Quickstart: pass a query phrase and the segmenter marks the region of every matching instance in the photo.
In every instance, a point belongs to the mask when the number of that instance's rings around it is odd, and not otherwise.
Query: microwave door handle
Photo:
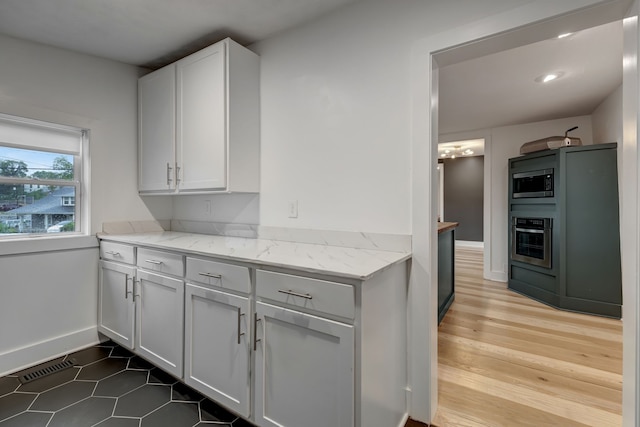
[[[539,234],[544,234],[545,232],[545,230],[533,229],[527,229],[515,227],[515,231],[520,232],[530,233]]]

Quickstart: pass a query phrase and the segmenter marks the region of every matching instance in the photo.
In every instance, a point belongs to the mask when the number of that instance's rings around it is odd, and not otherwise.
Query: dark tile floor
[[[54,360],[60,362],[73,358],[75,363],[72,367],[24,384],[19,381],[19,377],[41,369],[40,365],[0,378],[0,427],[193,427],[198,426],[253,427],[250,423],[232,414],[149,363],[110,341]]]

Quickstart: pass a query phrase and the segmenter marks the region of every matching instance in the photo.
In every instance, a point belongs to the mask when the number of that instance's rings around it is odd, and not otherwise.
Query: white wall
[[[90,233],[95,233],[105,221],[160,218],[165,220],[171,216],[171,199],[164,197],[148,198],[143,202],[137,193],[137,88],[138,68],[132,66],[0,35],[0,50],[2,57],[0,64],[0,112],[76,126],[90,128],[91,184],[91,220]]]
[[[187,195],[173,196],[173,210],[171,219],[210,222],[216,222],[242,224],[259,224],[260,202],[260,196],[256,194],[233,193],[233,194],[199,195]],[[211,206],[211,210],[206,209],[207,201]]]
[[[617,89],[610,94],[591,114],[592,119],[593,137],[594,143],[600,143],[617,142],[621,144],[623,139],[622,114],[622,84]]]
[[[2,277],[0,292],[0,363],[0,377],[4,375],[97,342],[98,337],[96,328],[97,312],[97,273],[98,251],[94,242],[92,248],[0,256],[0,269]]]
[[[428,422],[435,411],[435,396],[428,393],[434,388],[437,376],[437,342],[434,310],[428,307],[434,295],[431,277],[435,272],[433,258],[435,235],[435,206],[431,204],[432,161],[430,107],[437,104],[437,96],[431,97],[430,53],[596,3],[591,0],[566,0],[562,2],[543,0],[472,0],[455,2],[412,0],[371,0],[357,3],[314,22],[251,46],[261,57],[261,143],[262,159],[261,168],[260,221],[261,225],[413,234],[414,254],[409,294],[411,319],[409,347],[412,417]],[[299,219],[287,219],[287,203],[292,200],[299,200]]]
[[[170,218],[172,205],[170,198],[157,197],[145,203],[137,196],[137,68],[119,63],[7,37],[0,35],[0,112],[90,129],[90,184],[91,220],[88,229],[91,234],[99,231],[103,221],[162,218]],[[0,374],[94,343],[97,338],[97,252],[95,239],[62,237],[45,241],[3,242],[0,246],[0,338]],[[89,239],[94,249],[73,250],[74,242],[85,242]],[[17,247],[41,251],[37,254],[23,254]],[[64,243],[65,250],[59,250],[60,245],[50,244],[54,239]]]
[[[411,215],[410,78],[410,55],[413,42],[417,39],[501,10],[514,8],[527,1],[459,1],[454,8],[440,2],[427,2],[419,0],[361,2],[312,23],[251,46],[261,57],[262,159],[260,225],[408,234],[411,230]],[[289,219],[287,213],[288,201],[298,200],[299,218]]]

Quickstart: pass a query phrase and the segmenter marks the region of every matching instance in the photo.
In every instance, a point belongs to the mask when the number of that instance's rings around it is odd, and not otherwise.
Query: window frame
[[[45,231],[34,233],[13,233],[0,235],[0,241],[24,238],[44,238],[87,235],[88,226],[85,222],[87,209],[88,197],[84,197],[84,190],[88,185],[88,179],[85,165],[88,161],[88,129],[14,116],[0,113],[0,119],[10,121],[33,128],[50,129],[77,133],[80,138],[78,153],[71,153],[61,150],[17,143],[0,141],[0,146],[35,151],[46,152],[73,157],[73,180],[41,179],[26,177],[8,177],[0,176],[0,185],[24,186],[25,185],[41,186],[74,187],[74,205],[65,205],[61,200],[62,206],[73,206],[74,210],[73,218],[75,230],[62,233],[49,234]]]

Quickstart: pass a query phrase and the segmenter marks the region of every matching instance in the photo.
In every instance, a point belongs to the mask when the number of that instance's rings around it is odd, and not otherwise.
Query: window
[[[22,234],[38,234],[80,231],[81,194],[82,182],[82,146],[87,133],[80,129],[0,114],[0,239]]]
[[[61,198],[62,206],[75,206],[75,197],[73,196],[62,196]]]

